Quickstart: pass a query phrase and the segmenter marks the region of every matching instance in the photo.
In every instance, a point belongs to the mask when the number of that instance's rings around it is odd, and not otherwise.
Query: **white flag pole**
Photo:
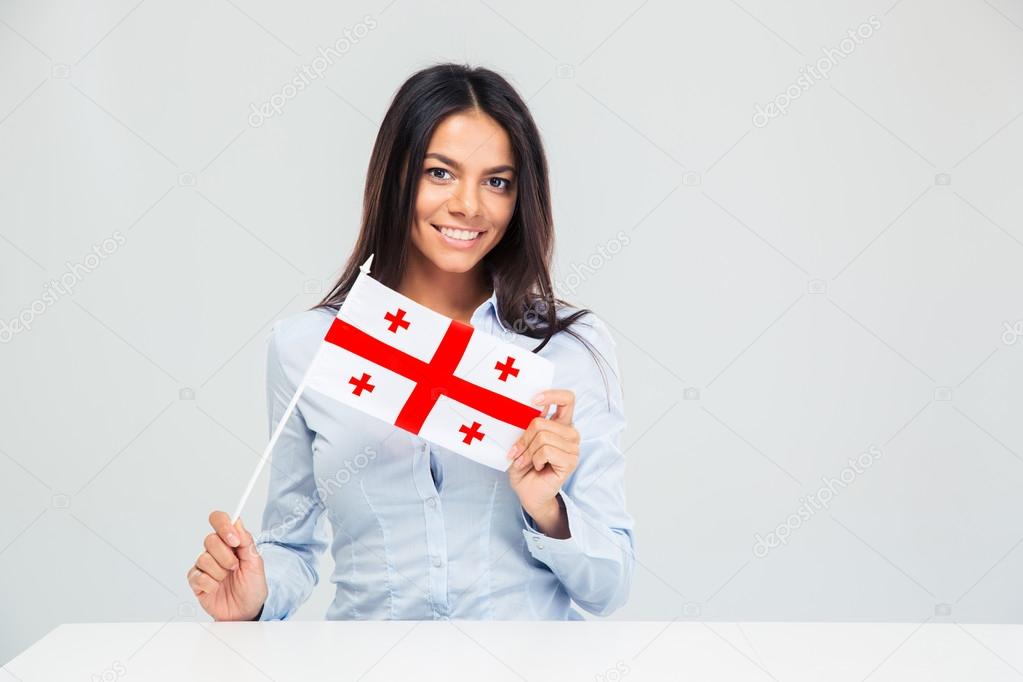
[[[310,364],[297,388],[282,417],[279,421],[267,445],[255,470],[251,476],[231,519],[231,524],[234,525],[239,517],[253,489],[258,478],[270,457],[271,453],[285,426],[292,414],[302,393],[305,388],[312,371],[323,348],[322,341],[313,360]],[[360,266],[360,276],[369,274],[373,255],[372,253],[365,263]]]
[[[279,421],[267,445],[255,470],[252,474],[231,519],[232,526],[234,525],[241,513],[253,489],[258,478],[269,459],[271,453],[287,422],[290,418],[305,387],[312,369],[316,364],[316,360],[320,354],[321,346],[297,388],[282,417]]]

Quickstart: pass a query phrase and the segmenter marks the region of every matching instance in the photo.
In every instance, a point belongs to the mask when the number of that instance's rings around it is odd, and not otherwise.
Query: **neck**
[[[397,290],[404,295],[434,311],[461,322],[468,323],[473,313],[492,293],[492,287],[482,261],[472,270],[464,273],[453,273],[440,270],[431,262],[420,254],[410,252],[408,265]]]

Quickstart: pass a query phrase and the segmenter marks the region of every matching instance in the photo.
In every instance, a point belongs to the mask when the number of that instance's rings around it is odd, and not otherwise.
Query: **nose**
[[[474,188],[467,184],[461,183],[452,191],[451,199],[448,203],[448,209],[450,213],[463,216],[468,219],[476,218],[480,211],[480,202],[478,197]]]

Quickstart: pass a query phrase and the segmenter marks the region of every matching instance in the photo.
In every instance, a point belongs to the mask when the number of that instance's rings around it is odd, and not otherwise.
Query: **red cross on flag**
[[[328,331],[305,378],[307,387],[346,405],[383,420],[473,460],[502,471],[510,465],[505,455],[531,421],[542,413],[529,402],[538,393],[551,387],[554,368],[551,362],[518,345],[506,342],[428,309],[369,277],[367,261]]]

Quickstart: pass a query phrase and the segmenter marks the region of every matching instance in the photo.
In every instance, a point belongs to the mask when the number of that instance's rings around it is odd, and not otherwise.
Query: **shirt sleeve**
[[[565,539],[550,538],[539,531],[533,519],[521,508],[524,525],[523,533],[532,556],[549,567],[576,603],[588,612],[600,616],[608,615],[626,602],[630,590],[635,560],[635,544],[632,518],[626,510],[624,484],[624,458],[620,448],[620,435],[626,425],[615,343],[605,325],[591,314],[592,326],[586,330],[582,320],[577,324],[584,337],[594,346],[607,379],[606,391],[601,371],[595,366],[589,352],[580,346],[576,349],[586,356],[586,364],[577,377],[563,376],[562,383],[573,380],[576,399],[573,424],[580,434],[580,453],[577,467],[563,484],[558,496],[567,516],[570,537]]]
[[[317,530],[325,508],[316,492],[313,465],[313,433],[307,426],[297,405],[281,433],[271,456],[269,489],[260,533],[256,539],[257,548],[264,561],[268,595],[258,620],[286,620],[307,600],[319,579],[317,567],[319,557],[327,546],[327,539]],[[293,396],[297,383],[286,376],[280,356],[279,342],[281,321],[274,324],[268,343],[267,362],[267,404],[270,434],[275,430]]]

